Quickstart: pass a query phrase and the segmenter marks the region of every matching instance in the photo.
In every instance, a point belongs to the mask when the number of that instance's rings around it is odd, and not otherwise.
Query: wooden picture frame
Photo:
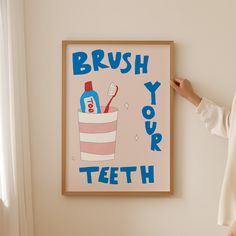
[[[105,196],[103,195],[136,196],[169,196],[173,194],[174,185],[173,180],[173,164],[174,160],[173,155],[173,129],[174,101],[173,90],[169,85],[169,80],[173,80],[174,76],[174,41],[126,41],[117,41],[105,40],[101,41],[85,40],[64,40],[62,43],[62,144],[62,194],[67,196],[100,195]],[[124,135],[124,129],[120,132],[118,137],[115,133],[117,139],[115,143],[116,154],[108,155],[103,154],[86,155],[82,159],[82,150],[93,146],[81,139],[86,139],[86,137],[92,137],[96,139],[93,134],[87,134],[82,137],[81,128],[81,119],[83,126],[86,121],[87,117],[97,117],[79,110],[78,93],[82,96],[82,85],[90,80],[94,83],[96,81],[96,87],[99,88],[100,93],[103,93],[101,97],[105,97],[103,89],[107,84],[110,77],[114,78],[121,73],[122,68],[115,68],[118,63],[112,68],[111,63],[108,67],[108,58],[105,62],[101,61],[98,54],[97,56],[96,54],[97,66],[98,67],[100,61],[100,66],[105,66],[102,71],[102,67],[96,68],[92,61],[94,58],[90,55],[94,55],[91,53],[99,50],[108,56],[109,52],[113,53],[113,63],[118,61],[119,52],[123,53],[124,65],[126,61],[126,69],[123,64],[123,73],[124,70],[128,71],[128,63],[133,54],[141,55],[139,57],[140,74],[136,75],[134,70],[130,76],[134,81],[139,81],[143,79],[145,83],[144,90],[148,85],[148,80],[153,79],[148,77],[148,73],[144,74],[144,67],[145,55],[147,60],[146,64],[152,64],[152,68],[148,70],[153,73],[153,77],[158,77],[159,73],[164,76],[159,79],[165,78],[160,83],[160,88],[163,87],[163,92],[160,92],[159,101],[160,99],[160,110],[163,111],[164,115],[160,114],[160,121],[160,126],[165,124],[164,133],[159,133],[161,137],[165,133],[167,141],[160,151],[148,149],[146,145],[148,155],[152,156],[151,158],[154,164],[149,166],[141,165],[145,167],[139,171],[143,170],[143,176],[139,177],[144,181],[140,185],[137,183],[132,186],[133,182],[128,183],[128,178],[137,173],[135,171],[127,168],[122,174],[126,173],[126,183],[122,175],[123,179],[118,181],[119,177],[118,174],[118,170],[121,171],[122,166],[117,163],[114,164],[117,158],[110,161],[104,159],[101,166],[99,161],[94,161],[94,157],[101,155],[112,157],[117,154],[120,159],[122,157],[120,153],[124,153],[125,149],[125,142],[121,137],[125,138],[130,135]],[[151,135],[145,134],[140,131],[135,137],[136,142],[141,142],[136,144],[132,137],[127,137],[127,143],[130,143],[130,147],[136,147],[131,150],[140,149],[139,153],[143,153],[142,141],[147,145],[149,136]],[[167,158],[167,157],[161,156],[160,153],[165,151],[168,155],[168,169],[167,167],[163,170],[162,177],[158,176],[158,182],[156,182],[156,177],[154,182],[152,182],[154,176],[146,176],[153,170],[159,169],[158,175],[161,171],[161,159]],[[76,75],[75,70],[76,60],[80,60],[84,54],[87,54],[86,62],[88,64],[87,68],[90,68],[93,74],[89,75],[90,71],[86,74],[82,67],[82,61],[78,72]],[[121,119],[125,117],[126,111],[123,106],[125,100],[123,100],[124,94],[118,90],[118,95],[122,96],[116,100],[116,106],[119,107],[119,113],[121,113]],[[87,168],[92,166],[100,168],[98,172],[89,172]],[[135,121],[130,123],[126,126],[130,126],[130,130],[138,130],[140,126],[132,126]],[[144,114],[143,110],[135,113],[132,109],[131,114],[137,116],[140,121],[140,114]],[[157,153],[157,161],[159,165],[157,169],[155,165],[155,158],[153,153]],[[94,178],[96,173],[96,181],[89,184],[88,182],[90,177]],[[134,96],[136,100],[138,98],[144,95],[136,96],[137,92],[132,95],[129,100],[132,100]],[[122,88],[124,82],[120,82],[117,78],[115,82]],[[79,125],[77,122],[77,113],[86,117],[80,118],[79,116]],[[153,65],[157,60],[157,67],[160,65],[158,72]],[[141,91],[142,86],[135,82],[135,86]],[[125,74],[121,74],[120,77],[128,76],[128,75],[131,70]],[[134,66],[132,63],[136,62],[137,57],[130,63],[132,68]],[[151,107],[146,113],[147,117],[151,112]],[[118,122],[118,127],[122,125],[123,120]],[[98,181],[101,175],[101,171],[103,171],[101,182]],[[161,189],[158,185],[159,183],[165,186]],[[169,107],[167,109],[161,105],[162,103]],[[167,180],[165,180],[165,173],[168,172]],[[130,114],[126,120],[131,121]],[[143,126],[146,121],[143,115]],[[131,54],[126,54],[127,57],[124,56],[127,51]],[[135,99],[131,104],[136,104]],[[113,167],[108,167],[111,162]],[[92,59],[89,62],[89,54]],[[148,107],[155,106],[150,104],[149,103]],[[119,154],[119,147],[117,143],[121,146]],[[76,155],[69,154],[67,153],[76,153]],[[119,65],[121,65],[122,57],[121,58]],[[149,89],[152,102],[152,95]],[[111,181],[112,171],[114,172]],[[75,55],[78,59],[73,59]],[[169,100],[167,105],[165,100]],[[73,152],[73,148],[78,151]],[[110,153],[112,148],[109,146]],[[142,64],[140,58],[143,58]],[[165,116],[163,116],[168,113],[168,117]],[[103,136],[97,136],[98,139]],[[164,123],[167,118],[168,122]],[[112,122],[107,121],[110,125]],[[82,56],[78,56],[80,52]],[[103,78],[107,78],[106,82]],[[131,106],[128,102],[127,106]],[[70,105],[74,103],[74,107]],[[80,146],[82,142],[84,146]],[[166,94],[168,94],[166,99],[165,97]],[[87,158],[91,158],[92,155],[92,159],[85,159]],[[130,87],[133,85],[126,85]],[[136,103],[143,103],[140,101]],[[167,165],[165,162],[163,166]],[[134,164],[127,166],[134,166]],[[107,168],[102,170],[101,169],[107,167]],[[96,78],[102,78],[101,80]],[[77,90],[74,90],[76,86]],[[158,92],[158,89],[154,90]],[[69,117],[75,117],[72,119]],[[117,128],[117,122],[116,124],[116,130]],[[164,139],[160,139],[164,142]],[[142,159],[142,156],[138,157]],[[103,163],[106,163],[105,167]],[[137,165],[137,171],[138,169],[138,163]],[[108,178],[110,173],[110,179]],[[153,166],[153,168],[148,168]],[[141,70],[143,74],[142,76]],[[135,117],[131,117],[135,119]],[[86,125],[82,128],[86,127]],[[165,85],[165,92],[164,90]]]

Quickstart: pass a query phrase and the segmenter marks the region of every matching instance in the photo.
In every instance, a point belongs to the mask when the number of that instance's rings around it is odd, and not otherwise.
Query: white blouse
[[[200,116],[201,120],[204,122],[206,127],[210,133],[216,135],[220,136],[224,138],[228,138],[228,155],[224,177],[221,192],[219,204],[218,217],[218,225],[227,225],[229,226],[236,221],[236,93],[235,93],[233,101],[231,110],[229,110],[216,104],[208,99],[203,97],[199,105],[197,106],[196,111]]]

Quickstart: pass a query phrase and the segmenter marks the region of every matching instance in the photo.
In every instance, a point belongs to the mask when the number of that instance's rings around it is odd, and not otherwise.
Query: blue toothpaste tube
[[[99,97],[96,91],[93,90],[92,81],[89,81],[85,83],[85,90],[80,99],[80,103],[82,112],[89,113],[101,113],[100,103],[99,101]]]

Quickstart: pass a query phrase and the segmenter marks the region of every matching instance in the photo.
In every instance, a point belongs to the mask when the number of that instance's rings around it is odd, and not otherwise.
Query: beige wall
[[[194,86],[199,93],[212,99],[221,104],[230,105],[236,86],[235,66],[236,62],[236,29],[235,25],[236,19],[235,9],[236,4],[234,0],[221,1],[215,0],[144,0],[122,0],[118,1],[108,0],[25,0],[28,78],[33,184],[33,194],[35,218],[35,228],[36,236],[111,236],[141,236],[145,235],[152,236],[200,236],[221,236],[226,235],[226,227],[217,226],[216,221],[219,195],[226,159],[227,141],[216,137],[210,136],[197,116],[193,107],[181,98],[176,97],[175,106],[175,195],[169,198],[93,197],[65,197],[60,194],[61,170],[61,67],[61,39],[170,39],[176,42],[175,66],[176,74],[190,78]]]

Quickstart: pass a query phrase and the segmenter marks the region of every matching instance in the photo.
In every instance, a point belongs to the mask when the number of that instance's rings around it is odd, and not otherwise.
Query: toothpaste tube
[[[99,101],[99,97],[96,91],[94,91],[92,85],[92,81],[89,81],[85,83],[85,90],[80,99],[80,103],[82,112],[89,113],[101,113],[100,103]]]

